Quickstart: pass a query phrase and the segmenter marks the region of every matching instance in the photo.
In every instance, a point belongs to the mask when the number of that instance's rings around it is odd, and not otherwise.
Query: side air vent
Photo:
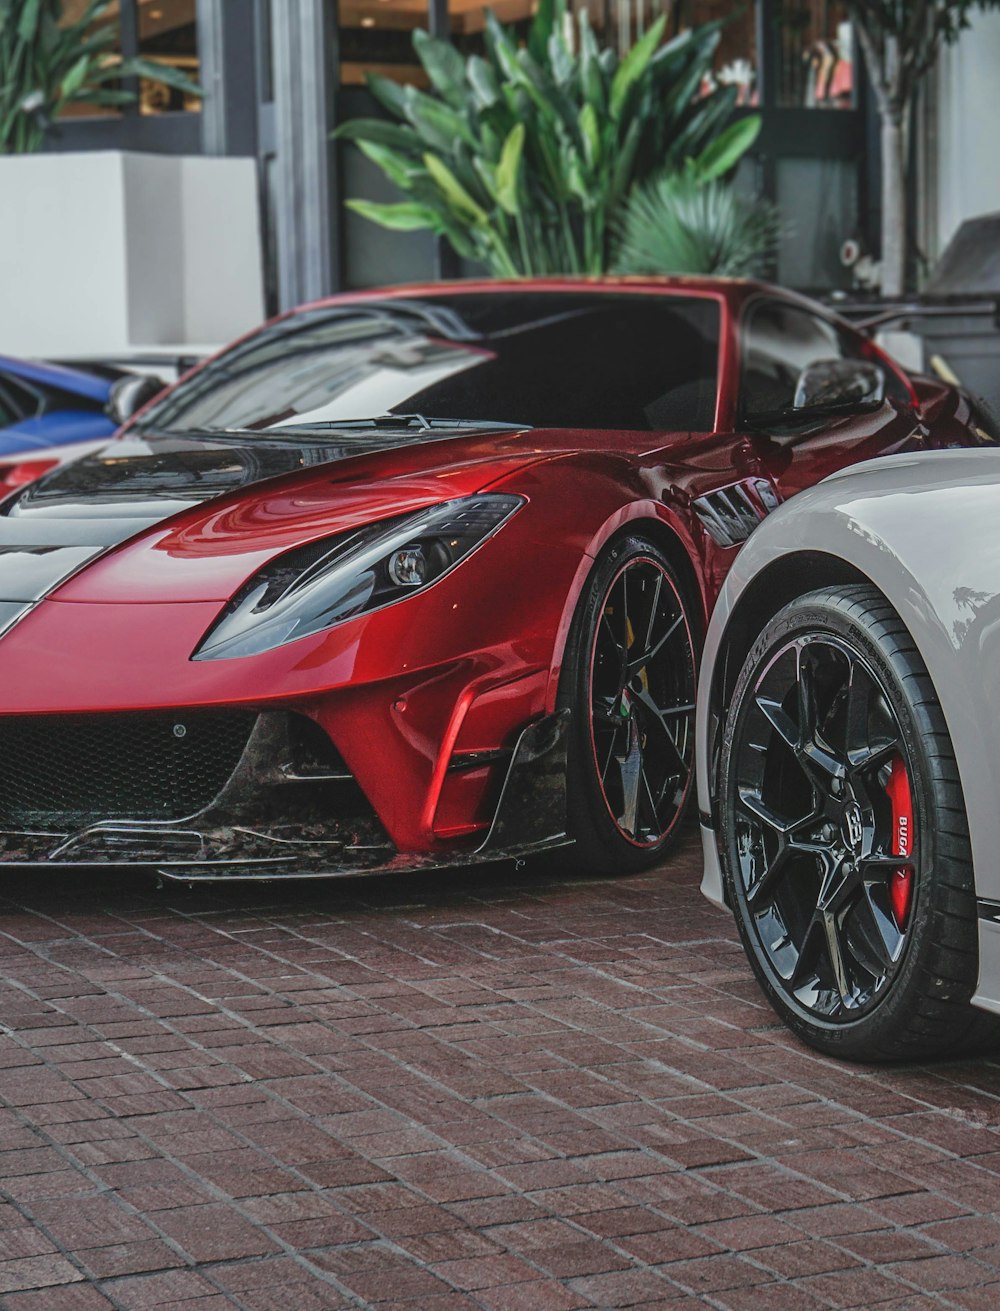
[[[719,546],[732,547],[743,543],[758,525],[780,502],[773,486],[765,479],[752,479],[719,489],[693,500],[693,506],[707,532]]]

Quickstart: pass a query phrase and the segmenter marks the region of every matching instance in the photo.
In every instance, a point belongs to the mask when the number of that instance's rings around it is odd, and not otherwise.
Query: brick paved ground
[[[124,877],[9,879],[0,913],[0,1302],[5,1311],[224,1311],[325,1311],[329,1308],[516,1311],[705,1306],[729,1310],[806,1311],[810,1308],[998,1308],[1000,1298],[1000,1067],[988,1061],[883,1071],[835,1065],[797,1046],[761,1004],[728,920],[697,895],[698,855],[692,840],[679,863],[641,879],[577,882],[540,869],[210,893],[155,889]]]

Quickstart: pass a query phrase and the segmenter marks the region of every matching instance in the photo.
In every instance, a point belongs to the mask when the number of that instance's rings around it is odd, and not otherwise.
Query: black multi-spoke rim
[[[592,744],[598,780],[606,806],[621,836],[643,849],[657,846],[670,833],[683,809],[691,779],[695,677],[691,630],[680,598],[670,575],[654,558],[636,557],[621,567],[607,591],[594,638],[590,678]]]
[[[912,768],[900,726],[881,681],[870,664],[847,643],[828,633],[810,633],[793,639],[777,651],[757,675],[741,712],[732,749],[729,791],[739,898],[767,974],[788,999],[815,1019],[836,1024],[851,1023],[878,1005],[903,962],[920,882],[920,851],[911,796]]]

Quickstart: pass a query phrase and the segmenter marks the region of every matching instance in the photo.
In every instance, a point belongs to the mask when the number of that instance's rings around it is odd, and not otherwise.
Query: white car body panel
[[[974,1003],[1000,1013],[1000,448],[892,456],[850,467],[796,496],[761,525],[741,551],[725,583],[706,636],[698,704],[697,780],[705,859],[704,894],[717,905],[724,905],[723,881],[714,832],[706,820],[713,813],[706,748],[715,667],[728,620],[748,585],[775,560],[793,553],[822,552],[848,562],[881,590],[904,621],[930,673],[952,738],[966,803],[979,904],[980,976]]]

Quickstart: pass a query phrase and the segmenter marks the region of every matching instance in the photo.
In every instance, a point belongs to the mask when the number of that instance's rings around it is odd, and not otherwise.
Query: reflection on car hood
[[[549,452],[539,450],[530,430],[495,434],[462,430],[420,434],[389,430],[316,438],[312,433],[297,440],[229,435],[126,437],[89,456],[56,469],[0,505],[0,603],[37,601],[74,575],[64,599],[211,599],[227,597],[258,563],[289,547],[379,518],[477,491],[483,484]],[[128,550],[107,553],[127,542]]]
[[[26,487],[21,496],[3,506],[3,514],[12,519],[52,517],[98,521],[139,519],[151,524],[200,503],[276,477],[362,455],[413,444],[413,434],[403,431],[368,433],[359,441],[315,436],[269,440],[263,436],[227,434],[126,438],[62,468]],[[437,441],[448,436],[440,432],[434,435]]]

